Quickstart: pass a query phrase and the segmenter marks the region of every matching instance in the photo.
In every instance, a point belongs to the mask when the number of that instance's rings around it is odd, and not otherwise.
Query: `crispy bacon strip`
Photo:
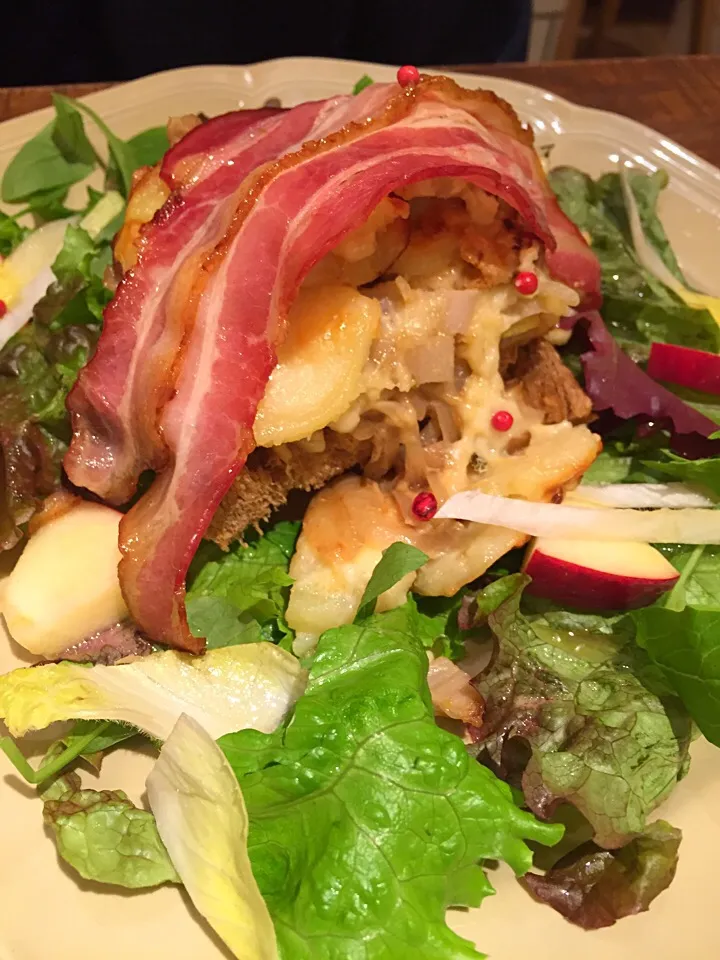
[[[325,110],[321,136],[252,175],[214,217],[234,213],[226,235],[195,269],[193,285],[184,287],[181,327],[188,332],[170,399],[166,380],[157,385],[157,370],[144,363],[141,386],[153,399],[151,413],[162,407],[160,428],[169,461],[150,489],[121,523],[121,584],[135,621],[154,639],[190,650],[201,650],[204,642],[189,635],[184,606],[184,584],[187,567],[215,511],[254,444],[252,429],[257,406],[276,360],[275,345],[282,338],[288,308],[307,272],[372,212],[381,199],[396,188],[433,177],[460,177],[503,199],[519,212],[527,229],[544,242],[552,273],[596,299],[599,288],[598,263],[558,208],[532,148],[532,138],[504,103],[490,93],[464,91],[446,78],[425,78],[413,89],[374,85],[358,98],[340,98]],[[267,122],[291,125],[305,105]],[[83,430],[83,415],[75,406],[75,432]],[[118,326],[104,332],[109,353]],[[111,464],[111,481],[120,468]],[[168,227],[157,223],[157,233]]]
[[[322,105],[308,104],[287,119],[277,111],[246,111],[222,117],[194,130],[166,155],[162,170],[176,189],[144,235],[138,265],[124,277],[104,317],[104,330],[95,353],[67,400],[73,423],[73,439],[64,465],[73,484],[87,488],[112,503],[121,504],[131,498],[142,470],[161,468],[168,454],[157,429],[159,412],[173,391],[172,367],[185,334],[183,307],[202,259],[224,235],[234,208],[225,205],[247,174],[299,142],[310,132]]]

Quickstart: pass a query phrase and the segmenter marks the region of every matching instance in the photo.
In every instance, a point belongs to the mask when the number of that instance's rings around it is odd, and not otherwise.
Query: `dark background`
[[[60,2],[36,0],[14,0],[2,4],[0,62],[0,86],[28,85],[130,79],[161,70],[188,65],[217,63],[238,64],[285,56],[320,56],[423,65],[453,64],[521,60],[525,58],[532,0],[312,0],[248,2],[241,0],[196,0],[191,4],[182,0],[107,0]]]

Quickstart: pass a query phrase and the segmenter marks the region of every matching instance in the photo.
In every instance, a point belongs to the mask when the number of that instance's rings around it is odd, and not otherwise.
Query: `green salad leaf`
[[[131,152],[134,169],[144,166],[152,166],[159,162],[170,147],[167,130],[165,126],[146,129],[127,141],[127,145]]]
[[[126,724],[116,722],[112,723],[89,720],[81,720],[74,723],[69,733],[61,739],[62,744],[67,748],[75,752],[76,747],[81,744],[83,749],[77,754],[99,770],[103,754],[112,748],[138,735],[140,731]],[[93,733],[92,739],[87,743],[85,739]]]
[[[44,498],[60,484],[62,460],[70,437],[70,427],[65,403],[68,393],[98,340],[103,310],[111,295],[104,283],[105,270],[112,258],[110,242],[93,240],[83,228],[70,224],[66,230],[63,246],[52,267],[56,280],[35,306],[32,322],[23,327],[0,351],[0,450],[4,467],[4,480],[0,505],[0,549],[10,549],[23,535],[23,528]]]
[[[57,330],[52,322],[81,290],[78,286],[53,288],[36,306],[34,322],[25,326],[0,351],[0,448],[4,469],[4,482],[0,499],[0,550],[13,547],[24,536],[24,527],[44,498],[56,489],[60,481],[62,460],[71,434],[64,401],[80,370],[85,363],[99,336],[98,323],[68,322]]]
[[[537,901],[548,904],[573,923],[587,930],[597,929],[613,925],[619,919],[648,910],[654,899],[670,885],[676,872],[682,832],[660,819],[651,824],[627,845],[615,851],[602,850],[593,845],[574,852],[571,858],[542,875],[530,873],[520,880]]]
[[[161,841],[153,815],[135,806],[122,791],[101,791],[82,789],[79,775],[70,772],[52,782],[42,791],[44,822],[53,830],[60,856],[85,879],[134,889],[152,887],[167,883],[180,883],[179,878]]]
[[[692,308],[639,263],[632,244],[619,174],[607,174],[594,181],[584,173],[571,167],[560,167],[550,172],[550,181],[565,214],[590,236],[593,251],[599,259],[602,271],[603,319],[620,346],[637,362],[647,360],[651,342],[656,341],[682,345],[716,353],[720,352],[720,328],[708,311]],[[658,198],[667,183],[667,174],[659,171],[648,175],[641,172],[629,172],[629,182],[638,203],[641,218],[646,234],[675,275],[684,282],[656,212]]]
[[[664,460],[647,461],[643,464],[654,472],[664,475],[675,480],[702,487],[720,499],[720,457],[688,460],[667,451]]]
[[[679,611],[655,605],[633,612],[633,619],[637,627],[637,641],[645,650],[683,701],[685,706],[703,734],[716,746],[720,746],[720,606],[710,607],[687,606]]]
[[[353,88],[352,93],[354,95],[361,93],[364,89],[374,83],[373,79],[369,75],[365,74],[356,82]]]
[[[367,960],[389,960],[411,954],[436,960],[479,956],[473,947],[447,928],[444,911],[451,905],[477,905],[492,889],[479,861],[504,858],[519,874],[528,870],[532,859],[524,838],[549,843],[559,839],[560,827],[539,823],[514,805],[509,787],[469,757],[460,739],[436,726],[426,681],[428,662],[422,639],[415,634],[410,605],[322,634],[312,666],[308,686],[287,726],[268,737],[249,730],[221,738],[219,742],[239,779],[250,819],[249,850],[253,871],[274,920],[281,957],[291,959],[361,956]]]
[[[680,611],[687,605],[700,608],[720,609],[720,545],[706,545],[696,546],[683,544],[681,545],[663,545],[657,546],[681,573],[681,579],[668,598],[662,598],[660,604]]]
[[[35,196],[47,195],[48,191],[61,191],[61,196],[65,196],[70,186],[83,180],[93,171],[95,163],[74,158],[75,154],[65,156],[55,140],[55,120],[45,127],[22,147],[9,164],[3,176],[0,195],[5,203],[27,203]]]
[[[13,217],[1,211],[0,212],[0,257],[8,257],[29,233],[29,229],[23,226]]]
[[[195,635],[205,637],[209,649],[256,641],[260,639],[281,640],[292,635],[284,619],[291,579],[288,573],[290,560],[299,531],[299,524],[280,522],[261,536],[254,532],[246,534],[246,543],[235,543],[226,554],[209,542],[203,544],[197,554],[190,574],[186,605],[189,625]]]
[[[484,737],[478,747],[502,770],[512,761],[505,747],[518,738],[526,742],[530,755],[521,752],[517,771],[529,808],[541,816],[549,816],[561,801],[572,803],[591,822],[598,845],[610,848],[620,846],[645,829],[647,816],[666,798],[687,769],[691,723],[677,698],[668,695],[668,687],[643,651],[635,647],[633,622],[627,617],[607,617],[573,614],[552,609],[542,612],[522,611],[518,592],[491,614],[488,621],[496,640],[496,653],[487,670],[474,682],[486,701]]]
[[[405,576],[419,569],[429,560],[428,556],[416,547],[402,542],[395,542],[382,552],[382,557],[375,567],[361,599],[355,619],[357,623],[372,615],[375,611],[376,602],[381,595],[401,581]]]

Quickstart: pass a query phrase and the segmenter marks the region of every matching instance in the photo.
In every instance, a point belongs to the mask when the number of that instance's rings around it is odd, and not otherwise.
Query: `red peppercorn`
[[[0,300],[0,319],[6,315],[7,311],[7,304],[2,300]]]
[[[415,498],[412,505],[412,512],[419,520],[429,520],[436,514],[438,507],[437,499],[431,491],[425,491],[418,494]]]
[[[522,271],[515,275],[514,282],[515,287],[520,294],[524,296],[531,296],[536,293],[539,283],[537,275],[533,272],[527,271]]]
[[[419,70],[415,66],[409,65],[402,65],[397,72],[397,82],[402,87],[407,87],[416,84],[420,78]]]
[[[494,429],[501,432],[506,432],[512,428],[514,421],[513,415],[509,411],[503,410],[499,410],[491,417],[491,424]]]

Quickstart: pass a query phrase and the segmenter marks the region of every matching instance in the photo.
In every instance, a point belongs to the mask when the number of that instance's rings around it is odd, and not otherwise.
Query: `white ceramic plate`
[[[0,960],[166,960],[213,960],[229,956],[177,890],[165,888],[149,893],[114,893],[99,885],[81,881],[57,859],[52,840],[43,831],[40,802],[32,789],[21,783],[0,754]],[[478,911],[450,914],[451,925],[496,960],[577,960],[678,960],[711,960],[718,955],[715,926],[717,857],[720,853],[720,752],[702,741],[694,745],[692,770],[660,812],[684,832],[677,879],[646,914],[622,920],[615,927],[588,934],[570,925],[550,909],[533,903],[505,869],[492,876],[498,893]],[[720,171],[653,131],[626,118],[577,106],[532,86],[496,78],[455,75],[465,86],[490,88],[511,102],[522,118],[534,126],[539,144],[554,143],[553,163],[571,163],[595,175],[623,163],[654,169],[663,165],[673,177],[663,205],[663,219],[684,268],[696,282],[711,289],[719,287],[716,250],[720,249]],[[394,69],[371,64],[297,58],[240,67],[196,67],[162,73],[94,94],[86,99],[119,135],[127,137],[149,126],[163,124],[169,115],[200,111],[211,115],[239,107],[260,105],[269,97],[279,97],[285,106],[350,90],[364,72],[381,81],[394,78]],[[122,788],[135,799],[141,798],[152,757],[118,749],[105,761],[99,783],[102,788]],[[47,109],[0,125],[0,174],[17,149],[52,117]],[[0,673],[20,664],[19,651],[0,639]]]

